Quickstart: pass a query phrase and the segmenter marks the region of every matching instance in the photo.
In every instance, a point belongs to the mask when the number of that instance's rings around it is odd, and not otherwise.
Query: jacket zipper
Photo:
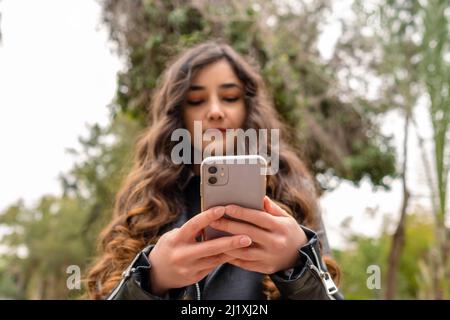
[[[134,273],[136,269],[134,268],[130,268],[132,269],[128,269],[122,273],[122,278],[120,282],[114,290],[107,298],[106,300],[112,300],[120,289],[121,289],[125,282],[131,275],[131,273]]]
[[[330,274],[328,272],[324,272],[321,268],[321,264],[317,254],[316,253],[315,249],[311,245],[311,249],[315,258],[318,267],[312,264],[311,263],[310,268],[314,270],[319,276],[330,298],[334,300],[335,299],[332,295],[338,292],[338,291],[337,287],[332,279]]]
[[[198,282],[195,283],[196,291],[197,297],[196,295],[197,300],[201,300],[201,294],[200,287],[198,283]]]

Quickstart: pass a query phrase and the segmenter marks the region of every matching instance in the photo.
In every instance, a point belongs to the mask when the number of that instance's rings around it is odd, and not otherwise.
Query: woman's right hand
[[[156,295],[163,296],[170,288],[179,288],[193,284],[199,281],[219,265],[225,263],[233,258],[223,253],[234,249],[251,246],[252,241],[247,235],[236,235],[223,237],[198,243],[196,239],[203,229],[213,221],[220,219],[225,214],[225,207],[214,207],[198,214],[185,223],[182,227],[174,229],[162,235],[159,239],[149,255],[149,259],[152,266],[150,272],[151,292]]]

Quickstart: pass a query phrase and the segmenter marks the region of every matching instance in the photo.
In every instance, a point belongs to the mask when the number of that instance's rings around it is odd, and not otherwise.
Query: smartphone
[[[214,156],[205,158],[202,162],[200,171],[201,179],[200,187],[201,201],[201,209],[204,211],[215,206],[224,206],[233,204],[252,209],[263,210],[263,202],[266,191],[266,178],[267,162],[262,156],[256,155],[241,155],[239,156]],[[202,240],[208,240],[230,235],[229,233],[217,230],[209,226],[203,230],[202,236]],[[225,213],[225,218],[238,220],[228,216]]]

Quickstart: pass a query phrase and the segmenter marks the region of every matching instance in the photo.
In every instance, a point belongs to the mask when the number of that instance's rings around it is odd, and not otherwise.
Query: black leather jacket
[[[141,300],[181,299],[187,297],[209,300],[265,300],[262,282],[264,275],[260,273],[248,271],[226,263],[219,266],[198,283],[183,288],[171,289],[163,298],[150,293],[150,281],[149,277],[151,265],[148,256],[154,245],[149,245],[138,253],[127,269],[123,272],[122,279],[108,296],[108,300],[132,299]],[[291,299],[295,300],[308,299],[344,299],[333,282],[321,258],[317,233],[301,225],[308,239],[308,243],[298,249],[298,259],[294,268],[269,275],[281,294],[281,299]],[[189,205],[189,211],[180,217],[171,227],[178,227],[182,225],[192,216],[193,212],[198,212],[200,198],[198,191],[199,178],[195,176],[190,181],[185,190]]]

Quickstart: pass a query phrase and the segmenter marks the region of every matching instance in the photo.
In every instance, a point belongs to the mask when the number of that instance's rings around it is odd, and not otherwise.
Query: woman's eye
[[[240,99],[238,98],[240,97],[235,97],[231,98],[224,98],[225,101],[230,102],[235,102]]]
[[[190,105],[196,106],[201,104],[205,101],[203,100],[186,100],[187,104]],[[232,103],[237,101],[241,98],[239,97],[232,97],[228,98],[223,98],[223,100],[229,103]]]
[[[199,105],[204,101],[202,100],[189,100],[186,102],[190,105]]]

